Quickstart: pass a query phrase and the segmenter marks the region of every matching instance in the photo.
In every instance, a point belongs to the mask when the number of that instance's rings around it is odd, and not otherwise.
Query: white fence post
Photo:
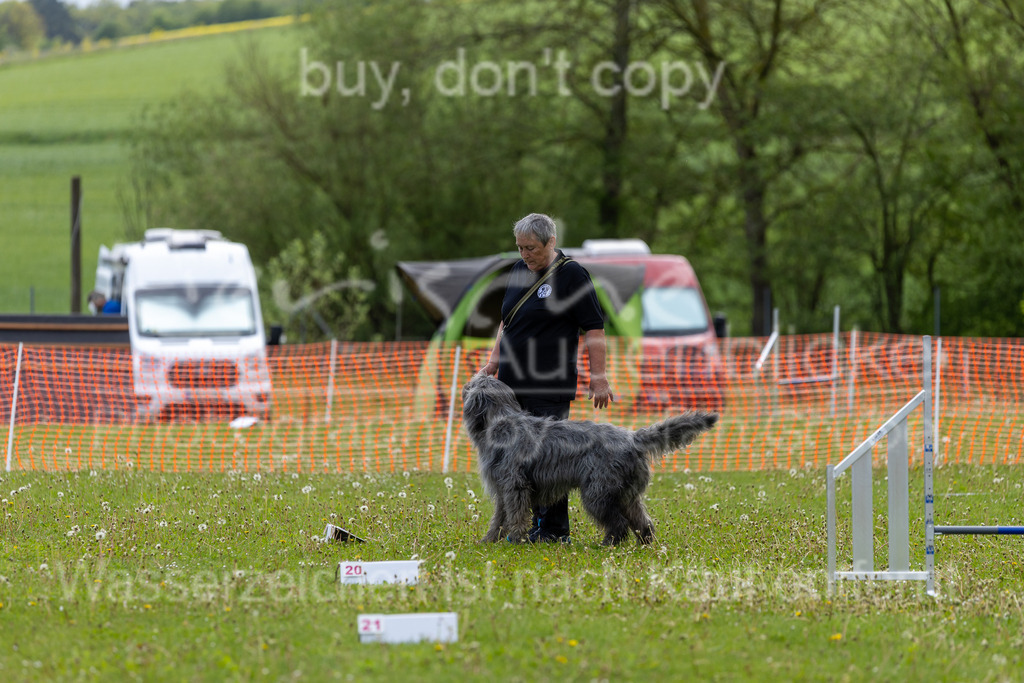
[[[10,421],[6,457],[6,471],[10,472],[12,468],[13,442],[14,431],[20,376],[20,370],[23,353],[23,343],[19,342],[18,349],[14,385],[10,416]]]
[[[325,422],[330,424],[332,417],[332,410],[335,380],[337,349],[337,339],[331,339],[330,355],[329,374],[328,380],[326,401]]]
[[[448,471],[451,443],[452,428],[456,401],[455,397],[457,389],[458,373],[461,351],[461,345],[456,347],[452,373],[452,381],[450,391],[450,398],[446,434],[442,468],[442,472],[447,473]]]

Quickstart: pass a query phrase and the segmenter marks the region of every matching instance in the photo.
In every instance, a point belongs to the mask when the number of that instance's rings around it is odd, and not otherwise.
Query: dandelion
[[[64,493],[62,492],[57,492],[57,496],[58,498],[62,498],[64,497]]]
[[[273,500],[278,501],[282,500],[283,498],[284,497],[278,494],[274,494],[273,496]]]
[[[475,492],[471,489],[467,489],[467,495],[471,498],[476,498],[476,496]]]
[[[95,536],[96,540],[102,540],[106,538],[107,533],[105,529],[101,528],[96,532]]]
[[[259,474],[258,472],[253,475],[252,479],[256,482],[260,482],[262,478],[260,472]]]
[[[301,491],[303,494],[307,494],[311,493],[314,489],[311,485],[307,485],[303,487],[302,487]]]
[[[299,475],[296,473],[292,473],[291,477],[293,480],[298,479]]]
[[[206,531],[208,527],[206,523],[202,523],[198,525],[198,529],[201,533],[202,532]]]
[[[750,520],[749,515],[745,514],[740,514],[740,518],[739,518],[741,522],[746,522]]]
[[[168,526],[168,524],[165,520],[161,520],[158,524],[158,526],[162,528]]]
[[[711,505],[711,510],[716,511],[718,511],[720,506],[718,503],[716,503]]]
[[[364,513],[368,512],[368,506],[364,505],[361,505],[359,509],[361,513],[362,512]]]
[[[450,491],[453,487],[453,479],[450,477],[445,477],[444,482],[445,485]]]
[[[762,499],[766,498],[767,494],[765,490],[759,490],[757,494],[758,498]]]
[[[836,634],[832,634],[829,638],[830,641],[836,642],[841,641],[843,637],[841,633],[834,633]]]
[[[471,516],[472,521],[477,521],[479,518],[479,514],[475,514]]]
[[[188,512],[189,516],[195,516],[196,512],[194,509],[189,509]]]
[[[403,478],[408,479],[410,478],[411,474],[409,471],[405,470],[402,474]]]
[[[44,572],[44,571],[48,571],[49,568],[47,563],[41,563],[39,567],[39,571]]]
[[[687,483],[684,488],[688,491],[692,491],[696,489],[695,485],[691,483]]]
[[[454,551],[449,551],[445,553],[445,558],[450,561],[455,559],[456,555]]]
[[[570,647],[575,647],[578,645],[578,641],[574,639],[569,639],[568,643]]]
[[[431,513],[435,511],[435,506],[432,504],[428,504],[427,509],[427,511]]]
[[[377,497],[380,498],[384,497],[384,493],[382,491],[377,493]]]
[[[407,494],[403,491],[404,492],[399,492],[398,497],[401,498],[406,498],[407,496]]]
[[[352,483],[352,487],[353,489],[357,489],[361,488],[361,483],[357,481],[353,481]]]

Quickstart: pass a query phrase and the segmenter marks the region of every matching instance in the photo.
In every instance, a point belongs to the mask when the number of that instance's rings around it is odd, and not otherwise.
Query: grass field
[[[35,312],[69,312],[70,276],[70,177],[81,175],[83,188],[82,250],[83,296],[92,286],[98,246],[125,238],[119,194],[130,190],[127,138],[144,107],[168,100],[188,88],[200,92],[223,85],[225,64],[240,54],[240,49],[248,40],[257,42],[270,54],[286,60],[298,42],[296,27],[280,27],[56,56],[0,66],[0,245],[0,312],[30,312],[30,288],[35,288]]]
[[[598,531],[575,510],[572,546],[477,546],[491,509],[475,476],[419,473],[312,476],[297,474],[170,475],[138,472],[12,473],[2,475],[3,515],[0,519],[0,676],[5,680],[396,680],[768,680],[1017,680],[1024,664],[1024,585],[1020,538],[951,537],[937,540],[938,598],[925,597],[921,584],[843,584],[835,597],[825,591],[824,473],[806,469],[753,473],[656,475],[648,499],[661,539],[653,547],[600,548]],[[1009,468],[947,467],[936,471],[936,510],[941,523],[1019,523],[1020,481]],[[359,613],[456,611],[460,620],[457,644],[361,645],[354,626]],[[333,574],[340,560],[423,559],[421,583],[410,587],[340,585]],[[325,544],[317,538],[330,521],[371,539],[367,544]],[[849,479],[842,479],[840,520],[849,520]],[[885,511],[885,481],[877,481],[875,510]],[[911,558],[920,565],[923,545],[915,532]],[[849,561],[849,531],[841,535],[840,558]],[[879,520],[876,543],[886,535]]]

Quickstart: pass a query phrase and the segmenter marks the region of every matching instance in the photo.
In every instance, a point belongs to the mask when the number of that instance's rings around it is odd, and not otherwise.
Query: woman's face
[[[516,243],[521,257],[529,269],[534,272],[538,272],[547,268],[555,258],[555,237],[551,238],[546,244],[541,242],[533,236],[524,236],[516,238]]]

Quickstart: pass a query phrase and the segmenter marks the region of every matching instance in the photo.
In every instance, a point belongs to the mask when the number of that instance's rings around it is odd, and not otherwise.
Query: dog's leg
[[[604,490],[599,487],[583,484],[581,488],[581,503],[583,507],[599,526],[605,530],[605,536],[601,545],[616,545],[622,542],[629,534],[629,522],[623,512],[622,506],[615,493],[608,495],[602,495],[599,491]]]
[[[503,540],[502,528],[506,526],[506,514],[502,497],[499,494],[492,497],[495,509],[491,519],[489,530],[480,542],[497,542]]]
[[[641,498],[639,497],[626,505],[626,516],[629,521],[630,528],[635,533],[639,543],[644,544],[650,544],[654,539],[654,528],[653,523],[648,514]]]
[[[520,541],[526,538],[532,522],[531,509],[531,497],[528,489],[514,488],[504,492],[503,501],[505,516],[502,532],[509,540]]]

